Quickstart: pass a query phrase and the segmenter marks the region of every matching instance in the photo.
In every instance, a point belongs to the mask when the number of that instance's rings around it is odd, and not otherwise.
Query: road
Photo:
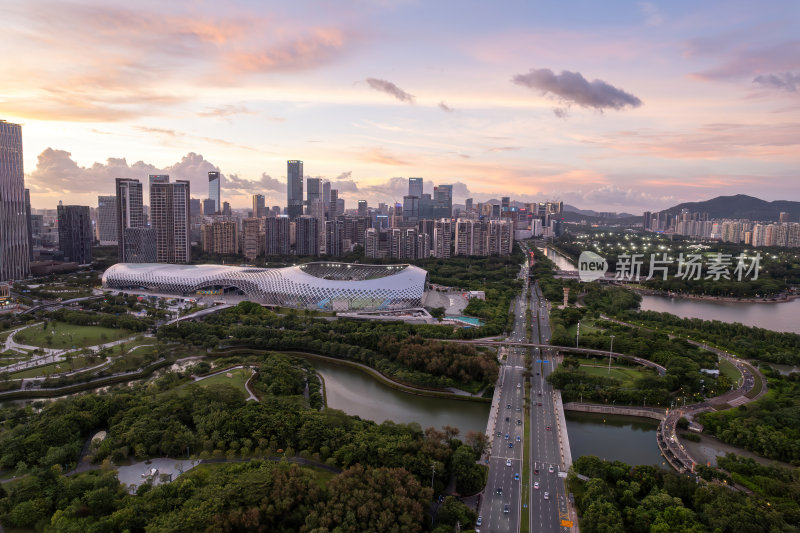
[[[523,391],[525,364],[525,348],[510,347],[502,365],[498,387],[500,391],[494,430],[491,434],[491,449],[489,457],[489,471],[487,484],[482,498],[479,513],[482,523],[478,529],[483,532],[519,532],[521,497],[522,454],[524,396]],[[514,302],[514,324],[509,339],[523,341],[526,337],[526,318],[527,298],[521,295]],[[527,271],[524,267],[524,275],[527,279]]]
[[[530,424],[530,455],[531,461],[530,478],[526,481],[531,487],[527,511],[530,515],[531,531],[550,533],[570,530],[561,526],[561,520],[568,518],[567,503],[564,479],[558,476],[564,469],[559,438],[568,439],[567,435],[560,435],[560,427],[557,416],[557,407],[552,387],[545,379],[557,367],[554,359],[557,354],[555,348],[532,348],[531,402],[530,415],[526,422]],[[538,285],[534,283],[530,289],[530,307],[532,314],[533,342],[545,344],[549,341],[551,334],[547,304]]]

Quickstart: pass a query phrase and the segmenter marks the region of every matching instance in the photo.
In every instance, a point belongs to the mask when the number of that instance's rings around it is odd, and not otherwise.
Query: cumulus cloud
[[[526,74],[518,74],[511,80],[515,84],[539,91],[544,95],[552,97],[568,106],[574,104],[581,107],[599,109],[622,109],[626,107],[636,108],[642,105],[642,101],[637,97],[604,81],[597,79],[590,82],[578,72],[562,71],[559,75],[548,69],[542,69],[532,69]],[[557,111],[556,116],[563,116],[563,112]]]
[[[752,81],[768,88],[782,90],[789,92],[797,92],[800,85],[800,74],[788,72],[783,73],[763,75],[758,76]]]
[[[451,107],[447,105],[442,101],[438,105],[439,108],[446,112],[453,112],[456,110]]]
[[[203,155],[191,152],[182,157],[180,161],[164,167],[160,167],[141,161],[130,164],[123,158],[108,158],[105,163],[95,163],[90,166],[80,166],[67,151],[48,148],[38,156],[36,168],[26,178],[26,183],[31,189],[33,195],[67,195],[71,196],[84,195],[87,201],[99,195],[114,195],[116,178],[138,179],[142,182],[146,199],[148,195],[147,177],[152,174],[167,174],[173,180],[178,179],[189,180],[191,184],[191,195],[195,198],[205,198],[208,191],[208,172],[221,170],[218,166],[205,159]],[[286,185],[284,180],[274,178],[264,173],[256,180],[248,180],[236,174],[223,174],[223,189],[228,197],[242,195],[280,193],[285,191]]]
[[[227,194],[229,193],[250,195],[248,194],[263,194],[267,192],[282,192],[286,190],[286,182],[273,177],[263,172],[259,180],[249,180],[239,177],[237,173],[228,175],[223,178],[223,186]]]
[[[403,102],[414,103],[414,96],[406,92],[390,81],[370,77],[366,79],[368,85],[375,90],[389,94]]]

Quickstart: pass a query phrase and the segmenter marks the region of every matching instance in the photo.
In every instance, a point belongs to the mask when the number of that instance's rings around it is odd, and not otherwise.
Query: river
[[[576,270],[575,264],[566,256],[548,246],[544,248],[539,248],[539,250],[543,252],[547,258],[554,262],[558,270]]]
[[[348,366],[312,359],[311,362],[324,379],[328,406],[362,418],[379,422],[390,420],[400,423],[418,422],[423,428],[432,426],[438,428],[449,425],[459,428],[462,439],[470,431],[485,432],[489,411],[489,404],[418,396],[401,392],[386,386],[361,371]],[[566,418],[573,460],[582,455],[592,455],[611,460],[620,460],[632,464],[652,464],[661,465],[662,460],[656,442],[657,422],[647,419],[623,416],[568,412]]]
[[[457,427],[462,438],[470,431],[485,432],[490,408],[489,403],[427,397],[405,393],[387,386],[366,374],[354,368],[316,359],[309,359],[324,380],[328,407],[380,423],[389,420],[399,423],[419,423],[422,428],[433,427],[440,429],[445,425]]]
[[[748,326],[754,326],[784,332],[800,333],[800,299],[795,299],[788,302],[772,303],[733,302],[677,298],[662,296],[642,295],[641,309],[653,311],[670,313],[683,318],[700,318],[706,320],[717,320],[730,323],[739,322]]]
[[[613,461],[618,460],[631,465],[655,465],[667,468],[659,450],[656,439],[657,421],[647,418],[566,411],[565,415],[570,446],[573,461],[584,455],[594,455],[602,459]]]

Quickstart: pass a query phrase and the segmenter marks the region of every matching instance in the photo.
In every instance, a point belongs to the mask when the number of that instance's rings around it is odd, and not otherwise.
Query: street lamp
[[[576,348],[580,347],[579,346],[579,342],[580,326],[580,320],[577,325],[576,336]]]
[[[611,340],[609,353],[608,372],[610,375],[611,359],[611,355],[613,351],[613,340],[615,336],[614,335],[610,335],[610,340]]]

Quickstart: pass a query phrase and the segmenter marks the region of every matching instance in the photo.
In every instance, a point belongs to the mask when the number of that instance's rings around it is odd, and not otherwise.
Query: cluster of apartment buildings
[[[758,222],[745,219],[710,219],[706,213],[690,212],[684,209],[680,214],[671,216],[665,213],[644,212],[643,225],[646,230],[653,231],[670,231],[675,234],[687,236],[705,240],[719,240],[724,242],[741,243],[757,247],[775,246],[780,247],[800,247],[800,223],[790,222],[788,213],[781,211],[778,222]]]

